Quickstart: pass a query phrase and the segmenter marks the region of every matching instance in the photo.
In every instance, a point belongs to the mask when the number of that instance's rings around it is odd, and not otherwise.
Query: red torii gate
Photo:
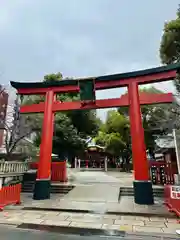
[[[48,82],[23,83],[11,82],[12,86],[17,89],[19,95],[29,95],[38,94],[45,95],[45,103],[33,104],[30,106],[23,106],[19,109],[22,113],[33,112],[44,112],[44,117],[42,131],[42,136],[40,152],[40,158],[33,198],[37,200],[50,198],[50,187],[51,165],[52,142],[53,130],[54,112],[59,111],[72,110],[79,109],[83,110],[85,109],[114,107],[125,106],[129,105],[132,146],[134,173],[134,193],[135,203],[142,204],[154,204],[152,185],[150,179],[147,159],[146,154],[146,149],[144,141],[144,131],[142,126],[140,104],[138,88],[138,84],[143,84],[164,81],[176,79],[177,70],[180,69],[180,64],[173,64],[173,65],[120,74],[110,75],[93,78],[80,79],[74,80],[67,80]],[[64,102],[56,101],[56,93],[79,92],[82,90],[82,85],[90,82],[93,83],[93,91],[98,90],[128,86],[128,92],[129,102],[123,101],[123,97],[115,99],[93,100],[85,99],[89,101]],[[152,102],[150,99],[143,104],[161,103],[162,98],[166,102],[172,102],[173,98],[171,94],[161,95],[162,94],[154,96]]]

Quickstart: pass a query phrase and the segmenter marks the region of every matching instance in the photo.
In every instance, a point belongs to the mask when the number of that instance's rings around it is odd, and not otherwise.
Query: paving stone
[[[121,216],[120,215],[119,220],[137,220],[136,217],[137,216]]]
[[[144,221],[145,225],[145,226],[152,227],[158,227],[162,228],[166,226],[165,223],[166,222],[160,221]]]
[[[15,217],[17,216],[10,216],[4,217],[6,216],[1,216],[0,218],[0,222],[1,221],[8,219],[7,220],[10,218]]]
[[[69,217],[66,219],[67,221],[78,222],[94,223],[110,224],[113,224],[114,222],[114,220],[110,219],[100,218],[88,217],[84,216],[86,217],[76,218],[77,217],[73,218],[75,217]]]
[[[142,226],[133,226],[133,232],[141,232],[156,233],[162,233],[163,232],[162,228],[158,227],[154,227]]]
[[[43,215],[34,215],[28,214],[24,214],[20,216],[13,215],[15,216],[11,216],[14,217],[16,217],[22,219],[22,220],[25,219],[39,219],[43,218]]]
[[[22,222],[24,223],[28,223],[39,224],[43,222],[43,220],[41,219],[37,219],[29,218],[31,219],[25,218],[27,219],[23,219]]]
[[[166,224],[167,228],[178,229],[180,229],[180,224],[176,223],[166,223],[165,226]]]
[[[116,220],[117,218],[117,220],[121,218],[117,215],[113,215],[109,214],[107,215],[103,215],[104,220],[105,219],[109,219]]]
[[[179,220],[178,219],[174,219],[168,218],[167,221],[168,223],[172,223],[177,224],[179,223]]]
[[[61,214],[58,212],[52,212],[48,211],[46,212],[45,210],[43,214],[46,216],[46,215],[49,216],[57,216]]]
[[[85,217],[86,216],[72,216],[74,215],[70,216],[67,217],[68,221],[83,221]],[[88,218],[93,220],[91,221],[96,221],[96,220],[94,217],[93,219],[91,218]]]
[[[144,226],[144,222],[142,221],[128,220],[115,220],[114,224],[121,225],[131,225]]]
[[[50,220],[57,221],[55,220],[59,221],[63,221],[67,219],[69,217],[67,216],[63,215],[65,216],[61,215],[53,216],[45,215],[47,216],[44,216],[40,219],[45,220]]]
[[[24,218],[36,218],[37,219],[45,217],[44,216],[44,214],[36,214],[26,213],[22,215],[19,217]]]
[[[100,219],[104,218],[104,215],[102,214],[86,214],[84,215],[85,217],[96,218]]]
[[[149,217],[137,216],[136,215],[135,220],[142,221],[150,221]]]
[[[91,223],[89,223],[85,222],[87,223],[83,222],[71,222],[69,226],[76,227],[87,228],[91,228],[98,229],[102,228],[102,224],[98,224],[97,222],[97,224],[93,223],[95,224]]]
[[[8,223],[15,224],[21,224],[22,222],[22,220],[16,217],[12,218],[10,218],[6,219],[8,218],[4,219],[0,219],[0,223],[3,224],[7,224],[5,223],[10,224]]]
[[[149,220],[155,222],[167,222],[167,219],[166,218],[156,217],[150,217]]]
[[[68,221],[58,221],[50,220],[46,220],[42,222],[41,221],[41,225],[48,225],[63,226],[69,226],[70,224],[70,222]]]
[[[115,220],[113,219],[105,218],[103,218],[98,221],[101,222],[103,224],[114,224]]]
[[[78,213],[64,212],[60,212],[59,215],[62,216],[75,217],[82,217],[86,214],[82,213]]]
[[[102,229],[111,230],[118,230],[123,231],[132,232],[132,225],[119,225],[115,224],[111,225],[107,224],[103,224]]]
[[[162,231],[167,234],[173,234],[177,233],[175,231],[178,229],[179,229],[180,229],[180,228],[179,228],[175,229],[177,228],[162,228]]]
[[[15,211],[17,210],[13,211],[15,210],[11,211],[4,211],[0,213],[0,216],[15,215],[19,215],[17,216],[23,215],[22,209],[21,211]]]

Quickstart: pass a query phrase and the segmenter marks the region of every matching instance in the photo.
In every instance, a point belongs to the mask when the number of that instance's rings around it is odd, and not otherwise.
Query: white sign
[[[171,198],[174,199],[180,199],[180,186],[171,186]]]

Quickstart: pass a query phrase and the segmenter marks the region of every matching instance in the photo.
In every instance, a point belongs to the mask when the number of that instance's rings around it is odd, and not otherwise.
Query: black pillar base
[[[152,205],[154,204],[154,200],[152,184],[151,181],[135,181],[133,182],[134,190],[134,200],[136,204],[148,205]]]
[[[36,179],[34,190],[33,199],[36,200],[41,200],[50,199],[50,195],[51,181],[46,179],[38,179],[37,181]]]

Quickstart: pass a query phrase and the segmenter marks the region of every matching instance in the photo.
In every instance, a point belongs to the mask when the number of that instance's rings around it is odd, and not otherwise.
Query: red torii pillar
[[[142,204],[153,204],[154,202],[152,185],[149,174],[148,160],[147,159],[145,142],[144,135],[144,131],[142,123],[141,114],[139,95],[138,87],[138,83],[134,82],[133,82],[128,85],[129,106],[130,124],[131,135],[133,164],[134,172],[134,183],[133,181],[134,189],[134,193],[135,203]]]
[[[54,98],[54,93],[51,89],[50,91],[47,91],[45,98],[45,105],[43,122],[41,140],[40,150],[40,154],[39,165],[37,173],[37,179],[36,179],[34,192],[33,199],[37,200],[41,199],[41,200],[50,198],[51,177],[51,163],[52,145],[53,129],[54,121],[53,104],[55,97]]]

